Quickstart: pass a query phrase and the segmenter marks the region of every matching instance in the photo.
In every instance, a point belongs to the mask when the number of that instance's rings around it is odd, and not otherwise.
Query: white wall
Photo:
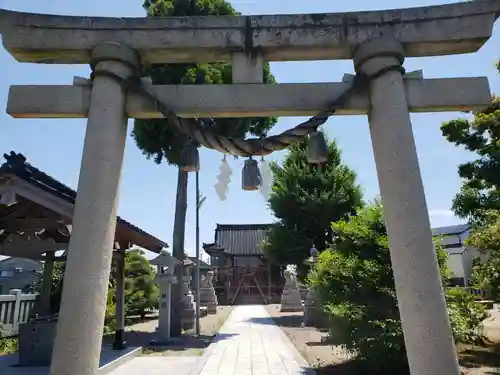
[[[444,246],[462,243],[462,246],[449,248],[445,249],[448,255],[448,265],[454,277],[459,278],[463,278],[466,286],[469,283],[472,270],[472,264],[475,257],[479,254],[476,248],[469,247],[465,247],[464,243],[469,235],[470,231],[468,230],[458,235],[443,236],[440,242]]]
[[[468,279],[465,272],[462,258],[462,254],[458,253],[457,250],[462,251],[462,249],[454,248],[455,249],[449,249],[454,251],[451,253],[447,251],[448,257],[448,261],[447,263],[448,267],[452,273],[452,277],[457,278],[464,278],[464,281]]]

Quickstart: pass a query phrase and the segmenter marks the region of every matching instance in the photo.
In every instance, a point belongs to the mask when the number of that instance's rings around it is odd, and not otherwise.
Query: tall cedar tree
[[[298,267],[299,278],[303,279],[307,271],[304,261],[308,256],[313,245],[319,250],[324,250],[332,239],[333,233],[330,223],[346,218],[363,205],[361,188],[356,182],[356,176],[355,172],[342,163],[340,151],[335,141],[330,142],[328,146],[328,161],[324,165],[318,166],[307,163],[307,140],[292,145],[282,164],[272,163],[271,167],[274,177],[273,189],[269,201],[270,207],[278,221],[263,245],[264,253],[273,263],[281,265],[293,264]]]
[[[148,158],[153,158],[154,162],[159,164],[163,161],[174,165],[178,164],[180,152],[185,140],[173,124],[164,118],[148,120],[135,120],[132,135],[137,145]],[[232,84],[232,68],[230,63],[216,63],[188,64],[165,64],[149,66],[144,68],[143,75],[152,78],[153,84],[163,85],[192,84]],[[147,12],[148,17],[183,16],[237,15],[238,14],[229,3],[223,0],[199,0],[195,2],[188,0],[146,0],[143,5]],[[264,135],[276,122],[276,118],[246,118],[242,119],[218,118],[205,121],[216,133],[232,137],[243,137],[248,133],[258,136]],[[185,226],[187,206],[187,188],[188,178],[187,173],[178,169],[178,175],[177,192],[172,247],[173,256],[179,259],[183,259]],[[180,319],[182,274],[179,266],[175,271],[179,281],[174,286],[172,292],[173,303],[171,335],[175,337],[181,335]],[[275,83],[275,79],[270,72],[269,64],[264,65],[264,83]]]
[[[461,118],[444,123],[441,128],[443,134],[447,140],[458,146],[462,146],[467,150],[477,154],[476,160],[459,165],[458,173],[465,181],[460,191],[454,199],[452,208],[456,215],[472,223],[481,225],[488,222],[488,212],[492,210],[498,212],[500,211],[500,98],[494,97],[492,104],[482,112],[475,112],[472,119]],[[500,72],[500,62],[497,62],[497,68]]]

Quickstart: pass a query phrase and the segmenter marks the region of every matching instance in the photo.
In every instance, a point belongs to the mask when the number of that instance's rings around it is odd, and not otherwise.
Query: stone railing
[[[0,337],[8,337],[17,335],[19,331],[19,324],[27,322],[36,300],[37,294],[23,294],[21,290],[14,289],[7,295],[0,295]]]

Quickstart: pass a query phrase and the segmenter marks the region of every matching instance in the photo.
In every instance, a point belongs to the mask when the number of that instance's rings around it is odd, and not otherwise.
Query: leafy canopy
[[[482,112],[474,112],[471,119],[462,118],[443,123],[441,130],[447,140],[472,152],[476,153],[478,159],[459,165],[459,174],[465,181],[460,191],[453,201],[453,209],[456,214],[472,223],[484,224],[489,210],[500,211],[500,98],[494,97],[492,104]],[[500,72],[500,61],[497,66]]]
[[[486,224],[474,228],[470,236],[466,241],[466,244],[479,250],[479,255],[473,261],[471,277],[471,283],[474,288],[481,289],[487,293],[487,297],[496,300],[500,299],[500,212],[490,210],[484,215]]]
[[[303,261],[308,257],[312,244],[322,251],[334,235],[330,223],[346,218],[362,205],[362,192],[356,181],[356,176],[355,172],[342,163],[340,151],[335,141],[330,142],[328,146],[328,161],[324,165],[318,166],[307,163],[307,139],[291,145],[282,164],[274,163],[270,165],[274,178],[273,188],[269,201],[269,206],[278,220],[276,227],[272,229],[267,240],[263,246],[266,256],[276,264],[296,264],[299,268],[299,276],[305,271]]]
[[[163,118],[158,119],[135,120],[132,135],[137,145],[148,158],[152,157],[156,163],[160,163],[164,160],[171,164],[178,164],[180,151],[185,141],[184,137],[173,124]],[[153,84],[164,85],[193,84],[232,84],[232,65],[223,61],[215,63],[181,64],[161,64],[144,67],[143,75],[151,77]],[[231,4],[223,0],[197,0],[193,10],[190,0],[146,0],[143,5],[149,17],[180,16],[238,15]],[[212,128],[215,133],[222,134],[229,137],[242,138],[248,133],[258,136],[264,135],[276,122],[276,118],[218,118],[216,119],[204,119],[204,123]],[[275,78],[271,73],[269,64],[264,65],[264,83],[276,83]]]
[[[494,97],[491,105],[482,112],[475,112],[471,119],[458,119],[443,124],[441,129],[447,140],[476,154],[476,160],[459,165],[459,174],[464,180],[463,186],[453,201],[453,210],[460,217],[466,219],[474,225],[471,235],[467,240],[467,244],[480,250],[481,256],[474,259],[471,277],[472,286],[485,290],[490,294],[490,298],[500,297],[500,97]],[[500,60],[497,64],[497,68],[500,72]]]

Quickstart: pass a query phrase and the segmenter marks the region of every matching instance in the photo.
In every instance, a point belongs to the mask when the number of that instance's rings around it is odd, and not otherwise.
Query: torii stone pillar
[[[73,216],[73,229],[69,247],[60,312],[50,371],[50,375],[95,375],[98,369],[100,356],[109,277],[116,224],[117,196],[121,173],[127,130],[127,118],[125,109],[126,99],[125,93],[117,81],[110,77],[97,75],[93,84],[76,201]],[[132,76],[134,66],[139,66],[139,60],[135,51],[122,44],[106,43],[97,46],[92,52],[92,59],[96,63],[95,72],[110,72],[125,78]]]
[[[389,241],[390,253],[400,314],[411,375],[423,375],[436,374],[459,375],[459,368],[442,285],[436,253],[433,245],[429,219],[425,196],[411,124],[402,74],[398,71],[392,70],[372,80],[369,87],[371,108],[369,115],[370,130]],[[370,75],[390,66],[402,64],[404,57],[403,48],[398,41],[387,39],[375,39],[360,45],[354,54],[354,63],[357,71]]]

